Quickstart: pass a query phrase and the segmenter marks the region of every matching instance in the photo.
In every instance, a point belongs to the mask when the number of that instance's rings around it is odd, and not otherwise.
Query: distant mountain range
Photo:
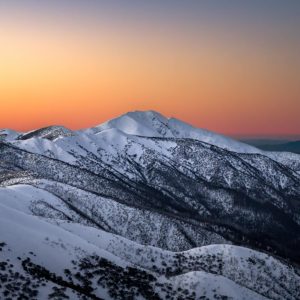
[[[300,154],[300,140],[295,141],[279,140],[258,139],[242,139],[241,141],[254,146],[262,150],[269,151],[290,152]]]
[[[167,118],[154,111],[128,113],[93,128],[73,131],[61,126],[53,126],[25,133],[16,132],[8,129],[0,131],[0,271],[0,298],[7,299],[107,299],[300,299],[300,155],[286,152],[269,152],[209,131],[197,128],[173,118]]]

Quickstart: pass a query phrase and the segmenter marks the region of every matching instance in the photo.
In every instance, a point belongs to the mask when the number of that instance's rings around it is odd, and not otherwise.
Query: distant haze
[[[273,134],[275,135],[232,135],[233,138],[243,140],[251,140],[256,141],[254,140],[261,141],[295,141],[300,140],[300,134],[290,135],[277,135]]]

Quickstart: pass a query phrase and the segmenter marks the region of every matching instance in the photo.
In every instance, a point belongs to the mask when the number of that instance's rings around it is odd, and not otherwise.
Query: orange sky
[[[183,18],[159,21],[148,16],[146,20],[116,19],[111,25],[106,18],[89,17],[88,12],[84,12],[84,17],[78,12],[69,19],[61,19],[60,16],[37,14],[12,7],[0,19],[0,128],[10,128],[23,131],[52,124],[61,124],[74,129],[89,127],[131,110],[156,110],[168,116],[174,116],[200,127],[228,134],[279,135],[300,133],[300,45],[299,32],[293,26],[273,28],[266,25],[237,26],[233,23],[208,19],[200,23],[190,23]],[[259,26],[265,26],[262,31]]]

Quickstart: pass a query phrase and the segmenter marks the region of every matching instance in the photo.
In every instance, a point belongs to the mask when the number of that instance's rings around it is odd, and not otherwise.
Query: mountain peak
[[[170,131],[167,130],[167,124],[169,119],[157,112],[151,110],[147,111],[134,111],[128,112],[120,116],[110,120],[91,129],[93,133],[97,133],[105,130],[114,128],[119,130],[127,134],[134,135],[138,135],[150,137],[169,137],[173,136]]]
[[[13,130],[9,129],[1,129],[0,132],[0,140],[13,140],[17,138],[20,134],[17,132]]]
[[[157,119],[161,121],[166,121],[169,119],[160,113],[156,111],[152,110],[144,110],[146,111],[134,110],[136,111],[131,111],[124,114],[121,116],[125,116],[127,115],[133,118],[140,119],[138,118]]]
[[[35,137],[44,138],[49,140],[53,140],[61,136],[64,137],[73,135],[73,132],[69,129],[63,126],[53,125],[54,126],[50,126],[42,128],[25,133],[18,138],[20,140],[26,140]]]
[[[140,136],[151,137],[174,138],[188,138],[197,140],[227,149],[232,151],[250,153],[259,153],[260,151],[256,148],[222,135],[203,129],[195,127],[176,118],[168,118],[157,112],[152,110],[146,111],[134,111],[128,112],[122,115],[88,130],[88,131],[95,134],[105,130],[114,128],[127,134]]]

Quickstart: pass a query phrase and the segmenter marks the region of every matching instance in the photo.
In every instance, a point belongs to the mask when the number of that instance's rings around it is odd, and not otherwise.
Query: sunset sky
[[[231,135],[300,135],[300,0],[254,0],[244,1],[150,0],[111,0],[107,1],[95,0],[34,0],[0,0],[0,128],[10,128],[23,131],[53,124],[59,124],[75,129],[93,126],[128,111],[137,110],[156,110],[167,116],[177,117],[196,126]]]

